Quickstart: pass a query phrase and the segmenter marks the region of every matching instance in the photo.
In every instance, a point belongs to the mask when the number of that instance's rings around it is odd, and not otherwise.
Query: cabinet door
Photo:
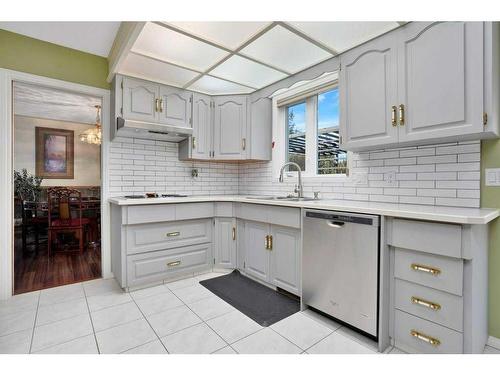
[[[300,230],[281,226],[271,225],[272,242],[271,257],[271,268],[270,272],[271,278],[271,283],[296,295],[300,295],[300,257],[301,251]]]
[[[149,82],[126,77],[123,77],[123,115],[125,119],[149,122],[158,122],[158,113],[156,110],[156,100],[159,96],[159,85]]]
[[[397,68],[396,39],[391,35],[387,35],[353,50],[341,56],[340,87],[340,128],[342,139],[342,149],[353,150],[397,143],[398,137],[398,128],[392,124],[392,106],[397,106]]]
[[[211,97],[204,95],[195,93],[193,96],[193,120],[192,124],[193,130],[193,135],[191,140],[192,158],[197,159],[209,159],[212,148],[212,118]]]
[[[266,236],[269,235],[269,225],[262,223],[250,221],[245,221],[245,272],[252,276],[268,282],[270,278],[269,275],[270,251],[265,248]]]
[[[250,107],[249,114],[250,120],[247,132],[247,158],[254,160],[271,160],[272,146],[272,103],[271,99],[265,97],[252,100],[250,103]]]
[[[223,96],[221,97],[216,97],[214,102],[215,106],[214,127],[214,157],[221,160],[242,159],[246,158],[246,140],[247,108],[247,96]]]
[[[160,122],[169,125],[183,127],[191,127],[191,118],[192,112],[191,108],[192,100],[192,93],[188,91],[169,86],[161,85],[160,88],[160,109],[159,116]]]
[[[410,24],[399,33],[398,72],[399,99],[397,103],[405,105],[405,125],[399,127],[399,138],[402,142],[415,140],[436,139],[442,137],[450,137],[481,132],[483,128],[482,120],[483,104],[483,22],[436,22]]]
[[[235,219],[231,218],[216,218],[215,227],[215,232],[216,230],[214,247],[215,255],[215,266],[218,268],[228,268],[232,269],[236,268],[236,226]]]

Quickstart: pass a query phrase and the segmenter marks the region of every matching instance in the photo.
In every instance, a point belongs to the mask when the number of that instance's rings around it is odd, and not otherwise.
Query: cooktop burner
[[[161,194],[153,193],[149,193],[145,195],[128,195],[124,196],[124,198],[129,199],[137,199],[152,198],[156,198],[160,197],[164,198],[177,197],[187,197],[187,195],[179,194]]]

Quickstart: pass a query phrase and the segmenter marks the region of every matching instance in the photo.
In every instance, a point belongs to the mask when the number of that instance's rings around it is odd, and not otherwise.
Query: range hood
[[[125,119],[121,117],[118,117],[116,123],[116,131],[115,135],[130,138],[148,139],[153,140],[158,140],[177,143],[191,136],[193,132],[191,128],[182,127],[132,120]]]

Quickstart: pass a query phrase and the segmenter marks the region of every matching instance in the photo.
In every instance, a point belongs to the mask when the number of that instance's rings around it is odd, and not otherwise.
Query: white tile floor
[[[310,310],[297,313],[267,328],[262,327],[199,284],[200,280],[221,275],[217,273],[207,273],[196,277],[126,293],[122,291],[113,279],[92,281],[25,294],[0,302],[0,353],[30,353],[79,354],[115,353],[138,354],[210,353],[221,354],[250,353],[376,354],[376,343]],[[485,353],[491,354],[500,352],[494,348],[486,347]],[[402,354],[400,350],[392,347],[389,354]]]

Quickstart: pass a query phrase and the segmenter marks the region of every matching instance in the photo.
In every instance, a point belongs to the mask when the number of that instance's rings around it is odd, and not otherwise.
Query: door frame
[[[62,90],[71,91],[76,93],[90,95],[101,98],[102,102],[101,120],[102,132],[101,157],[101,277],[106,278],[113,277],[111,270],[110,223],[110,212],[108,200],[109,194],[109,173],[108,168],[110,137],[110,90],[98,88],[35,75],[6,69],[0,69],[0,174],[1,178],[0,189],[0,300],[7,299],[13,295],[14,287],[14,259],[13,255],[14,236],[13,217],[14,213],[13,200],[13,162],[14,158],[13,151],[13,104],[12,85],[14,81],[30,84],[40,85]]]

